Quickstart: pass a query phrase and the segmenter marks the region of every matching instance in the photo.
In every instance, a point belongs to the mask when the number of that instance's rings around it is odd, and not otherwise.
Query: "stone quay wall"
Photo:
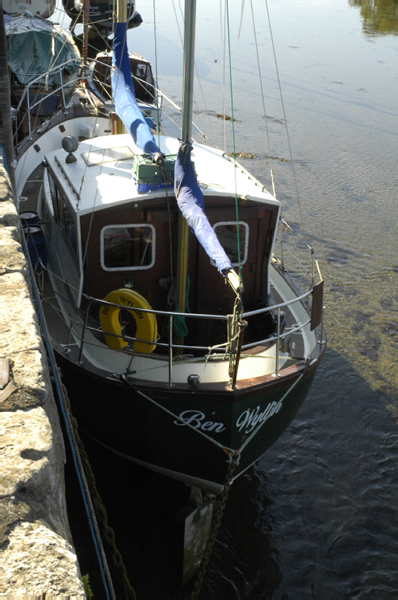
[[[41,598],[86,598],[79,567],[70,532],[66,506],[64,479],[65,449],[55,400],[53,396],[46,353],[40,333],[38,318],[33,299],[28,269],[20,242],[19,220],[8,175],[0,152],[0,550],[0,596],[7,598],[30,599]]]

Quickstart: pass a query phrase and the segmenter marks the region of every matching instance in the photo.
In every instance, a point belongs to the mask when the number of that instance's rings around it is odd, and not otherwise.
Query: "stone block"
[[[76,554],[70,543],[49,529],[45,523],[39,520],[32,523],[28,522],[18,522],[10,533],[8,546],[3,553],[4,574],[6,594],[9,589],[11,594],[5,598],[30,598],[34,597],[43,598],[74,598],[78,600],[86,598],[83,585],[76,577],[76,571],[78,567]],[[35,557],[33,565],[32,557]]]

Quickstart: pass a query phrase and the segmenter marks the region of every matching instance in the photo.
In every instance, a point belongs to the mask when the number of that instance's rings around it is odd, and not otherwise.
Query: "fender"
[[[156,347],[154,343],[157,339],[158,332],[157,325],[157,320],[155,314],[143,312],[139,309],[151,309],[151,307],[144,297],[135,291],[128,289],[118,289],[109,293],[104,299],[105,301],[120,305],[128,309],[135,309],[131,311],[137,326],[135,337],[146,341],[134,341],[134,351],[146,354],[154,351]],[[122,337],[122,327],[120,322],[119,315],[121,308],[116,306],[101,305],[99,316],[100,323],[108,347],[112,349],[121,349],[127,346],[128,342]],[[117,335],[106,335],[106,333],[111,333]]]

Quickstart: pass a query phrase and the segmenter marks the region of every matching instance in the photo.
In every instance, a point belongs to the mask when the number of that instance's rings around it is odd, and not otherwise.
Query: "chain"
[[[115,534],[113,528],[109,525],[107,512],[97,488],[95,476],[92,470],[88,455],[78,432],[78,424],[72,413],[68,394],[65,386],[61,381],[60,386],[65,406],[70,416],[70,420],[74,431],[74,435],[85,475],[96,517],[101,526],[103,539],[105,539],[111,552],[111,557],[116,569],[116,573],[123,586],[126,598],[134,600],[136,596],[133,588],[129,580],[126,568],[124,564],[122,556],[116,545]],[[61,377],[59,371],[57,376]]]
[[[196,600],[199,596],[204,579],[207,571],[210,558],[213,548],[221,523],[222,518],[232,482],[235,469],[239,461],[239,455],[235,455],[229,454],[230,462],[224,486],[213,521],[212,530],[208,538],[200,568],[198,572],[193,591],[191,595],[191,600]]]
[[[111,553],[112,561],[116,569],[116,574],[123,587],[126,599],[135,600],[136,596],[135,591],[130,582],[126,568],[121,554],[116,544],[115,532],[109,524],[107,512],[98,490],[95,477],[90,464],[88,456],[82,441],[77,431],[77,421],[73,418],[75,429],[76,427],[76,437],[80,454],[82,458],[85,473],[92,497],[93,506],[102,530],[102,536],[107,543]]]

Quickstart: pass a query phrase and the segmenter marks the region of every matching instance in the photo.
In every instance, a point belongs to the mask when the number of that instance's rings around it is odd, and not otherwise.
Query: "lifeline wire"
[[[287,140],[288,141],[289,153],[291,162],[294,181],[298,204],[300,216],[301,227],[303,227],[303,224],[300,201],[296,176],[296,173],[293,161],[292,151],[291,147],[290,138],[288,130],[285,110],[279,73],[273,36],[270,18],[268,6],[268,0],[265,0],[265,3],[268,21],[271,40],[276,71],[281,102],[285,125]]]
[[[240,455],[242,451],[254,437],[266,421],[266,420],[259,424],[250,435],[249,437],[240,448],[234,449],[222,444],[199,429],[186,422],[178,415],[177,415],[136,387],[129,380],[125,374],[120,374],[120,379],[134,391],[153,404],[182,423],[182,424],[203,437],[210,442],[224,451],[228,451],[233,455]],[[293,383],[278,402],[282,403],[292,390],[305,374],[308,368],[309,364],[307,361],[307,364],[303,371],[300,375]]]
[[[236,213],[237,235],[237,248],[239,264],[239,278],[242,279],[242,272],[241,257],[240,246],[239,223],[239,216],[237,192],[236,167],[236,153],[235,136],[234,119],[233,96],[232,73],[231,49],[230,42],[229,0],[226,0],[226,12],[227,34],[228,45],[229,63],[230,89],[231,113],[231,121],[233,145],[234,174],[235,188],[235,207]]]
[[[155,99],[158,106],[159,102],[159,97],[157,92],[158,84],[159,84],[158,79],[158,68],[157,55],[158,57],[157,50],[157,37],[156,14],[156,0],[153,0],[153,7],[154,29],[154,36],[155,58],[155,74],[156,86],[154,91],[155,95]],[[157,120],[158,140],[158,147],[160,147],[160,132],[161,128],[160,119],[160,112],[159,105],[156,112],[157,116]]]
[[[254,38],[255,44],[257,63],[261,93],[264,120],[268,147],[268,159],[273,185],[274,196],[276,197],[275,187],[274,182],[273,170],[271,166],[271,161],[270,157],[271,153],[271,149],[269,131],[267,122],[267,118],[264,97],[264,93],[262,75],[258,47],[257,36],[255,22],[253,7],[253,3],[252,0],[250,3],[251,9]]]

